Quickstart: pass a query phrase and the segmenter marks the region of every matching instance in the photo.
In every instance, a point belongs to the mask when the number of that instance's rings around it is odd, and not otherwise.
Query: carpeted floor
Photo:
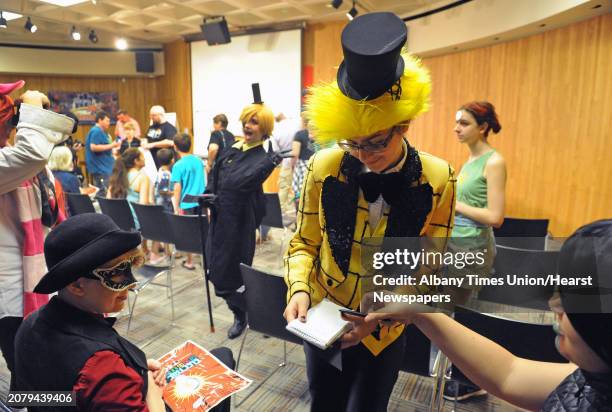
[[[186,287],[175,298],[176,324],[164,333],[170,319],[170,302],[164,289],[152,285],[145,289],[139,297],[128,339],[140,345],[149,357],[157,358],[189,338],[209,349],[220,346],[228,346],[237,357],[241,339],[229,340],[226,333],[233,320],[232,315],[222,300],[213,296],[213,309],[216,331],[212,334],[209,329],[204,287],[200,271],[188,271],[177,264],[172,277],[177,288]],[[258,390],[238,407],[236,403],[241,402],[254,386],[283,360],[283,342],[273,338],[265,338],[254,331],[247,335],[245,347],[239,367],[239,372],[254,380],[253,385],[235,396],[233,411],[285,411],[304,412],[309,410],[309,399],[304,356],[301,346],[288,343],[287,365],[275,374]],[[431,391],[432,380],[402,372],[392,394],[388,411],[425,411]],[[283,231],[272,229],[273,240],[266,242],[257,249],[254,266],[273,273],[281,273],[280,239]],[[516,411],[520,410],[489,395],[477,400],[459,404],[457,411]],[[0,358],[0,395],[4,400],[8,389],[8,373],[4,360]],[[127,325],[127,317],[121,317],[117,323],[117,330],[125,336]],[[453,405],[448,401],[444,410],[451,410]],[[160,336],[151,341],[151,337],[161,332]],[[193,280],[198,282],[188,286]]]

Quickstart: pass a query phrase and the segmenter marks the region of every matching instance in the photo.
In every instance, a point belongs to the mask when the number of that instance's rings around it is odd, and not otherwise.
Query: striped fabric
[[[21,186],[15,190],[16,194],[18,207],[18,212],[24,235],[22,252],[23,254],[23,274],[24,296],[23,314],[25,318],[31,313],[47,303],[49,299],[48,295],[37,294],[32,291],[47,270],[44,255],[44,237],[43,226],[41,220],[41,196],[39,188],[33,179],[24,181]]]

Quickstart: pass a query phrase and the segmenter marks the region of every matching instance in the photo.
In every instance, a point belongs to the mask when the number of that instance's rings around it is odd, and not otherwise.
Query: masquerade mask
[[[86,278],[99,280],[102,284],[103,287],[115,292],[119,292],[127,289],[138,282],[133,275],[131,270],[133,261],[135,259],[129,259],[120,262],[109,268],[102,268],[94,269],[91,274],[85,275]]]

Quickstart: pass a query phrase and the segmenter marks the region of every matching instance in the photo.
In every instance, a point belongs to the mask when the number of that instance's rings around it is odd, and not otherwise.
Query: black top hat
[[[253,103],[254,104],[261,104],[265,103],[261,100],[261,96],[259,83],[252,83]]]
[[[45,258],[49,270],[35,287],[34,292],[46,294],[60,290],[79,278],[88,274],[105,263],[137,247],[141,242],[141,237],[138,232],[122,231],[111,218],[105,215],[93,213],[87,213],[71,217],[56,227],[47,237],[44,244]]]
[[[340,64],[337,74],[337,83],[343,94],[355,100],[371,100],[380,96],[390,89],[400,78],[404,70],[404,62],[401,56],[401,50],[407,39],[407,29],[405,23],[395,14],[387,12],[379,12],[362,15],[354,19],[344,28],[341,38],[344,56],[344,61]]]

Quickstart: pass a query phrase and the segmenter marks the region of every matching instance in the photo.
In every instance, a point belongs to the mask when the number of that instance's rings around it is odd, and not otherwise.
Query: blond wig
[[[274,114],[268,107],[263,104],[250,104],[244,108],[239,118],[242,124],[249,122],[252,117],[256,115],[261,132],[264,136],[268,137],[272,134],[274,127]]]
[[[404,72],[400,79],[401,89],[401,97],[395,101],[389,92],[371,100],[355,100],[344,95],[339,88],[336,81],[311,88],[307,100],[305,114],[309,121],[309,127],[313,130],[315,138],[319,143],[324,144],[334,141],[371,135],[379,131],[387,129],[395,125],[405,123],[428,109],[431,86],[430,77],[427,69],[423,67],[419,59],[406,53],[402,54],[405,64]]]

